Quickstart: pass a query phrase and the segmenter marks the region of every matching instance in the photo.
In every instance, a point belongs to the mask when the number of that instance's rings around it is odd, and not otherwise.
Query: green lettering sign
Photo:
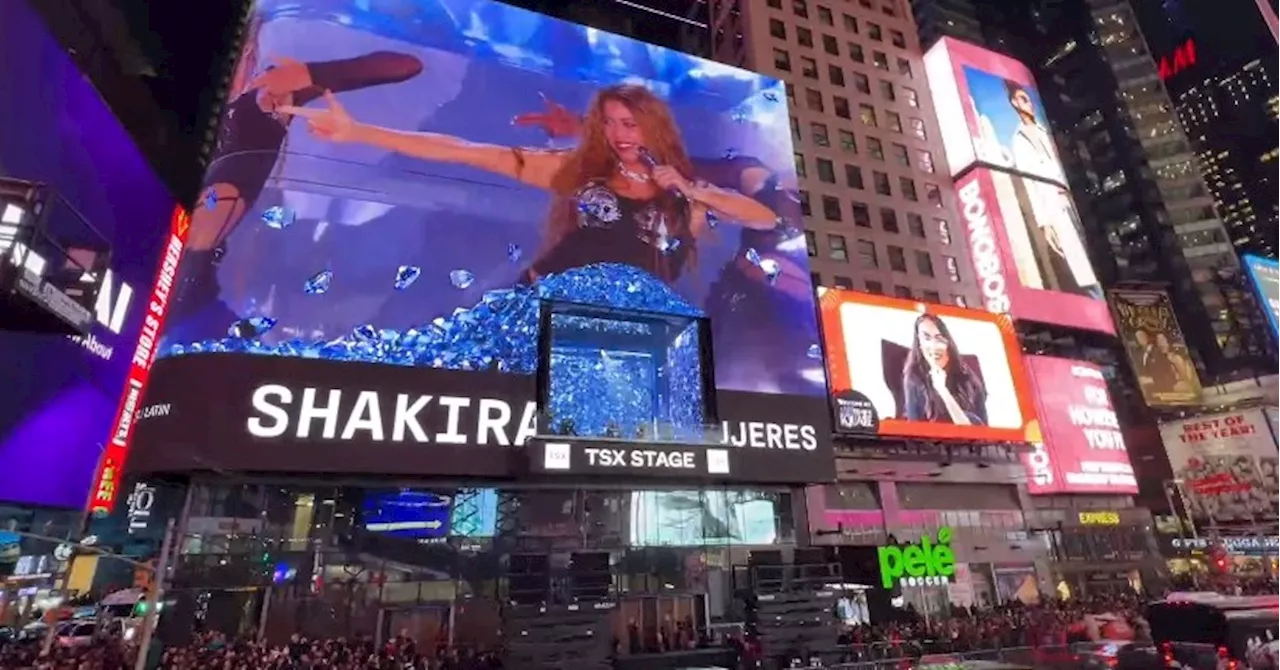
[[[918,543],[902,546],[888,546],[878,548],[879,565],[884,588],[891,588],[902,577],[921,578],[926,583],[937,581],[942,584],[955,573],[954,555],[950,547],[953,531],[948,527],[939,528],[936,541],[927,535],[922,537]]]

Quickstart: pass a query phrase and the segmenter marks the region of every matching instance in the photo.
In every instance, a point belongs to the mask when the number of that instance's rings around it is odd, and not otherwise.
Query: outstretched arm
[[[379,51],[352,58],[310,63],[305,64],[310,77],[311,85],[295,93],[295,102],[299,105],[304,105],[322,96],[324,91],[343,92],[381,85],[399,83],[415,77],[423,71],[423,63],[413,55],[384,51]]]
[[[504,176],[541,188],[550,188],[552,180],[564,162],[565,153],[543,151],[468,142],[459,138],[442,134],[393,130],[354,121],[333,94],[327,90],[323,95],[328,109],[307,108],[295,106],[281,107],[282,111],[307,119],[310,132],[322,139],[338,142],[356,142],[425,160],[465,165]]]

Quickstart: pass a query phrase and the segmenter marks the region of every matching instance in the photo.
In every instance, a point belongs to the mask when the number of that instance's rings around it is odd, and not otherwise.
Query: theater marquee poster
[[[1201,402],[1201,384],[1168,294],[1162,290],[1112,290],[1109,294],[1116,327],[1147,405],[1153,407],[1197,405]]]

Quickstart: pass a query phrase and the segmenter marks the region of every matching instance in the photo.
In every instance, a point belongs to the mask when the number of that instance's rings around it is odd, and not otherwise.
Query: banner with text
[[[1180,480],[1189,511],[1193,518],[1212,521],[1247,521],[1276,518],[1280,499],[1277,478],[1277,440],[1262,409],[1250,409],[1163,423],[1159,429],[1175,478]]]
[[[1138,488],[1117,417],[1101,369],[1091,363],[1046,356],[1026,356],[1026,362],[1030,372],[1043,434],[1042,439],[1024,458],[1028,471],[1028,491],[1033,494],[1074,493],[1137,494]]]
[[[1113,290],[1108,293],[1118,333],[1124,346],[1133,371],[1138,380],[1146,404],[1152,407],[1190,405],[1198,405],[1201,399],[1202,389],[1197,370],[1192,360],[1169,295],[1164,291],[1143,289],[1139,290]]]

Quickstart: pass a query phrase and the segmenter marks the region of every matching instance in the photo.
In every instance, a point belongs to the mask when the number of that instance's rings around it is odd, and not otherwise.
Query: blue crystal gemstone
[[[218,197],[216,191],[210,188],[206,193],[203,199],[203,204],[206,209],[211,210],[215,209],[218,202]]]
[[[807,353],[807,357],[811,359],[820,360],[822,357],[822,353],[820,345],[816,344],[811,344],[808,348]]]
[[[465,289],[471,286],[475,280],[475,275],[469,271],[462,269],[450,271],[449,276],[451,284],[456,288],[461,289]]]
[[[288,227],[294,223],[296,216],[293,211],[281,206],[273,206],[264,211],[262,215],[263,222],[269,227],[273,229],[280,230]]]
[[[246,339],[260,336],[271,330],[276,325],[277,320],[271,317],[259,316],[237,321],[230,326],[228,330],[228,337]]]
[[[773,92],[767,92],[763,93],[764,100],[765,99],[771,102],[777,102],[778,98],[777,94]]]
[[[404,290],[414,283],[421,276],[421,270],[418,266],[406,265],[401,265],[397,270],[394,282],[394,288],[397,290]]]
[[[303,287],[304,293],[311,295],[320,295],[326,293],[330,288],[333,276],[332,271],[327,269],[317,273],[308,279]]]
[[[714,229],[719,225],[719,220],[717,216],[711,211],[707,211],[706,216],[707,223],[709,228]]]
[[[736,149],[732,148],[727,148],[723,154],[723,158],[727,160],[731,160],[737,157],[738,153]]]
[[[747,261],[754,265],[759,266],[761,262],[761,259],[759,254],[755,248],[750,248],[745,252],[745,257]]]
[[[680,240],[676,238],[661,237],[659,240],[657,245],[660,252],[664,254],[671,254],[680,247]]]
[[[781,266],[776,260],[767,258],[759,261],[759,266],[764,273],[766,278],[770,285],[774,284],[781,271]]]
[[[359,340],[368,342],[373,341],[379,338],[379,332],[376,328],[369,324],[364,324],[354,329],[353,332],[354,336]]]
[[[518,245],[514,243],[509,243],[507,247],[507,257],[510,262],[514,263],[518,262],[522,258],[523,252],[522,248]]]

